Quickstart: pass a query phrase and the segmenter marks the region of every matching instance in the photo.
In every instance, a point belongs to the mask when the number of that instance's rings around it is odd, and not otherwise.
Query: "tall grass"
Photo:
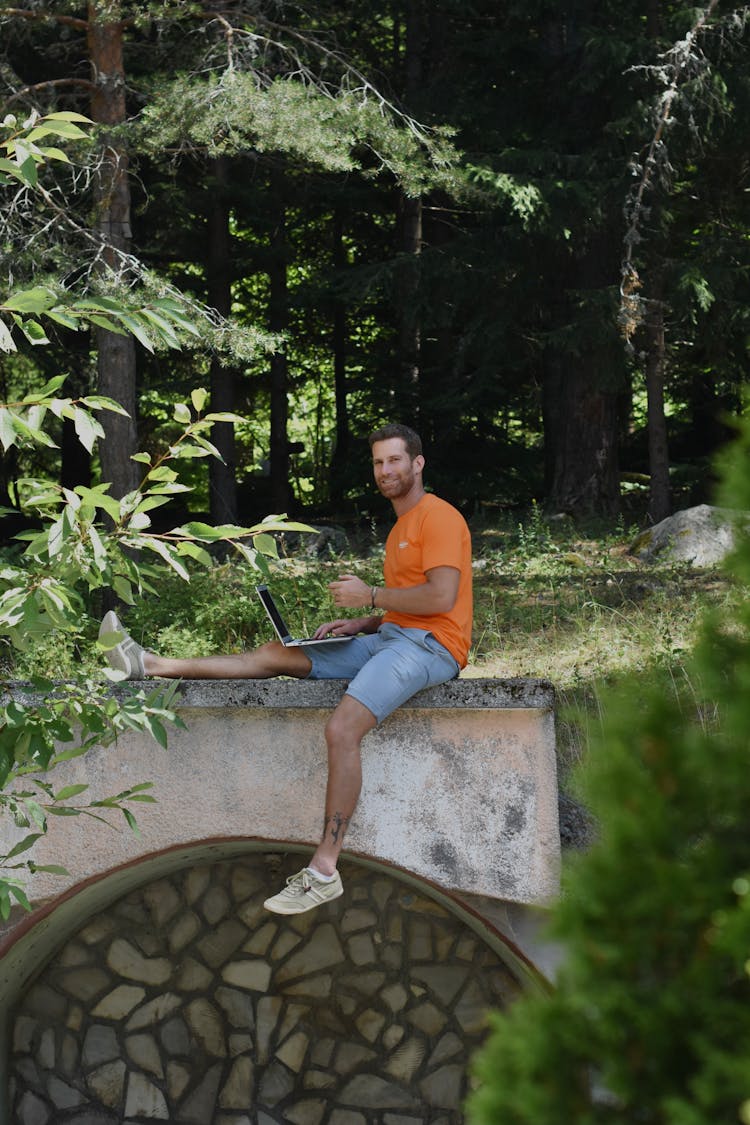
[[[473,524],[475,594],[474,641],[465,677],[540,677],[554,683],[559,702],[557,725],[562,770],[582,756],[591,730],[602,722],[603,688],[632,670],[651,680],[656,677],[689,708],[700,694],[689,680],[683,660],[692,647],[699,619],[708,607],[730,603],[740,595],[719,571],[696,571],[684,565],[643,565],[626,553],[633,534],[623,527],[610,531],[594,528],[584,534],[568,524],[546,523],[536,509],[523,521],[484,519]],[[262,577],[248,565],[235,560],[218,562],[209,570],[196,568],[188,585],[176,576],[159,581],[159,595],[121,612],[132,634],[148,648],[173,656],[239,651],[270,639],[270,630],[253,588]],[[342,615],[332,604],[326,584],[341,572],[359,573],[368,583],[379,581],[383,546],[369,539],[362,554],[312,561],[302,553],[283,558],[273,568],[272,585],[293,630],[309,634],[320,621]],[[47,638],[5,672],[21,679],[32,670],[60,677],[82,663],[95,668],[99,659],[91,643],[97,627],[97,606],[92,604],[77,636]]]

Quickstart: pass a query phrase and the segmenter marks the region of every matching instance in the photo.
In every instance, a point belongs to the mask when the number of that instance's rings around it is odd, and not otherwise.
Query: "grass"
[[[581,757],[592,728],[601,722],[603,689],[627,673],[662,677],[666,688],[694,707],[700,686],[691,683],[686,663],[703,610],[742,596],[722,573],[680,566],[641,564],[626,551],[635,534],[624,528],[583,532],[566,523],[548,523],[534,510],[525,521],[483,519],[473,524],[475,609],[474,643],[465,677],[540,677],[554,683],[560,704],[557,723],[562,772]],[[259,573],[234,560],[215,564],[210,570],[196,569],[189,586],[175,576],[159,581],[159,595],[121,614],[134,636],[148,647],[172,656],[242,650],[269,638],[269,628],[254,591]],[[369,535],[358,554],[320,561],[295,553],[274,565],[273,587],[294,630],[311,632],[319,621],[340,615],[330,600],[326,584],[340,572],[357,572],[368,582],[377,582],[381,574],[382,538]],[[81,664],[95,669],[100,660],[91,642],[96,633],[96,606],[78,638],[51,637],[20,658],[13,673],[20,679],[34,669],[59,677]]]
[[[534,513],[528,523],[512,528],[475,528],[475,639],[470,667],[463,675],[541,677],[554,683],[558,699],[558,746],[563,774],[581,758],[593,727],[601,724],[607,689],[632,673],[650,681],[657,677],[693,713],[699,708],[700,685],[694,683],[687,663],[704,613],[712,607],[731,603],[742,595],[720,570],[697,570],[685,564],[643,564],[627,552],[635,533],[619,527],[614,533],[582,534],[572,527],[547,525]]]

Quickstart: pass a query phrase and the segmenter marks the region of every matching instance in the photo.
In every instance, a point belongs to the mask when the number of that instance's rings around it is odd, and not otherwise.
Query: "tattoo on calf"
[[[338,811],[325,818],[323,836],[325,836],[329,829],[333,843],[337,843],[343,838],[349,823],[350,818],[342,816]]]

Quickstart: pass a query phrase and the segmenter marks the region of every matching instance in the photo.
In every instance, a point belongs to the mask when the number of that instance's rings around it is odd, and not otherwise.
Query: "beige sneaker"
[[[99,639],[102,644],[107,646],[105,653],[106,658],[111,667],[126,674],[129,679],[142,679],[146,677],[143,661],[144,649],[131,638],[113,610],[104,615],[99,631]],[[117,642],[112,646],[113,641]]]
[[[343,887],[340,875],[336,872],[334,878],[329,881],[320,880],[308,867],[287,878],[285,889],[265,901],[263,906],[268,910],[278,914],[291,915],[305,912],[340,897],[343,893]]]

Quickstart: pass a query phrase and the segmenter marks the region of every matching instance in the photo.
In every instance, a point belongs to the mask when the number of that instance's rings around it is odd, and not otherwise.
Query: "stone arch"
[[[231,840],[174,849],[113,872],[68,895],[16,941],[1,963],[13,977],[16,1001],[8,1027],[9,1119],[16,1125],[131,1125],[162,1120],[198,1125],[323,1125],[386,1125],[390,1122],[444,1125],[461,1122],[469,1059],[484,1037],[488,1009],[506,1007],[522,990],[542,986],[533,970],[490,925],[442,890],[398,868],[349,855],[340,863],[346,894],[334,903],[304,915],[284,919],[263,911],[262,900],[300,864],[301,847],[279,843]]]

